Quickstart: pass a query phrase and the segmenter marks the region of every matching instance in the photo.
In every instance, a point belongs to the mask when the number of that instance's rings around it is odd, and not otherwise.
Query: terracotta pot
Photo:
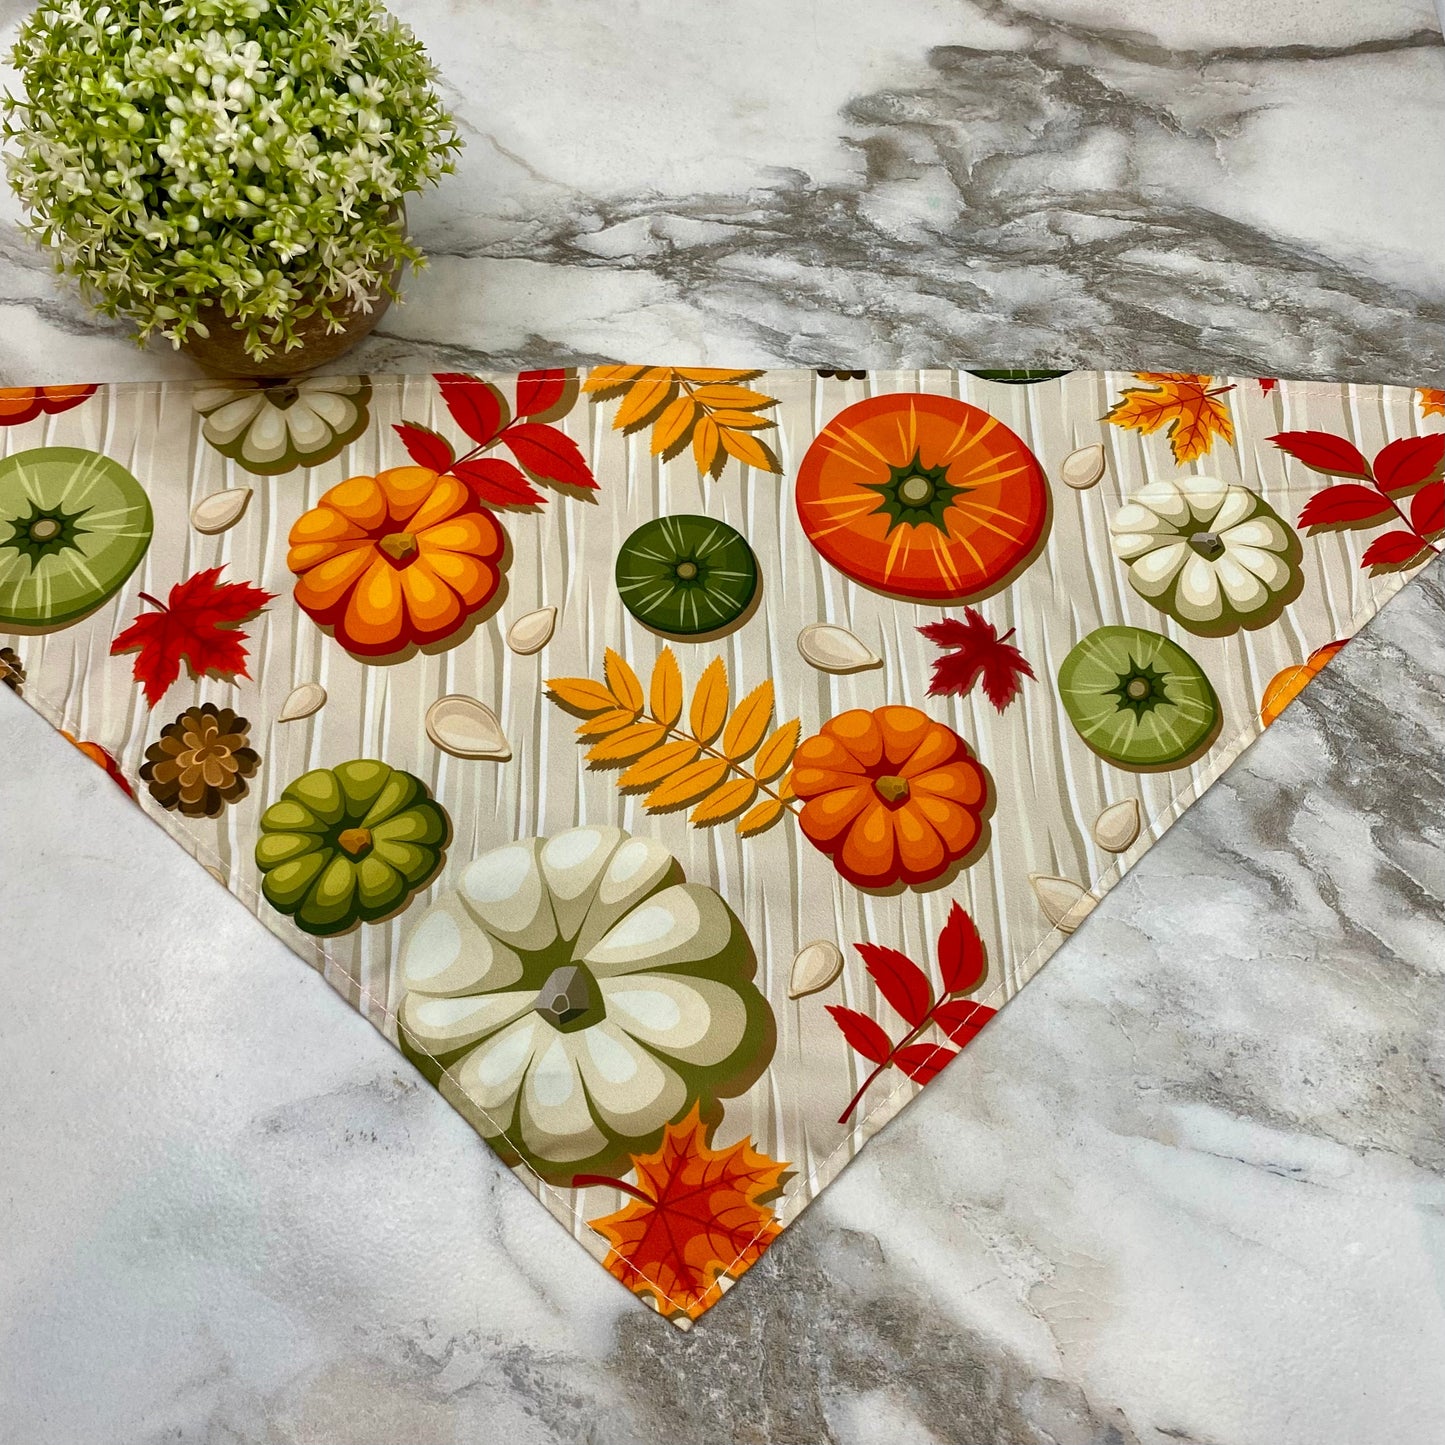
[[[207,337],[193,336],[182,343],[181,349],[206,371],[217,376],[255,378],[289,378],[298,376],[337,359],[373,330],[389,307],[391,298],[384,292],[374,300],[370,313],[353,309],[343,331],[328,333],[324,317],[309,317],[297,324],[296,333],[303,341],[301,348],[275,352],[263,360],[257,360],[245,351],[243,331],[234,327],[218,306],[203,307],[199,315],[211,334]]]
[[[296,377],[334,361],[371,333],[389,308],[392,297],[384,290],[372,295],[370,312],[348,306],[343,331],[328,332],[325,319],[318,314],[298,322],[295,330],[303,345],[288,351],[278,350],[264,360],[258,361],[245,351],[244,332],[233,326],[219,305],[203,306],[198,314],[210,333],[209,337],[192,336],[182,343],[181,350],[206,371],[217,376],[271,379]],[[390,278],[394,289],[399,285],[403,268],[399,264]],[[401,209],[398,226],[405,233],[406,213]]]

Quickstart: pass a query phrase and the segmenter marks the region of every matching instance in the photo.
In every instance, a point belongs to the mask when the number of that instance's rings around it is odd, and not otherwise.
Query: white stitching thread
[[[155,391],[172,390],[233,389],[248,378],[180,378],[159,381],[130,379],[75,383],[38,383],[27,389],[43,390],[60,386],[90,385],[109,390]],[[1427,389],[1427,383],[1382,383],[1346,380],[1324,381],[1313,379],[1274,378],[1282,389],[1340,393],[1343,388],[1360,387],[1372,390],[1410,392]],[[372,374],[364,372],[304,373],[301,379],[321,381],[359,379],[369,382],[374,392],[381,387],[397,387],[432,379],[440,373],[427,371]],[[876,368],[867,370],[867,378],[928,375],[973,376],[966,368],[944,367]],[[724,372],[746,371],[761,379],[769,377],[813,377],[816,369],[800,366],[752,368],[686,368],[695,370],[712,369]],[[1080,368],[1065,374],[1138,378],[1135,371],[1106,368]],[[590,371],[619,363],[603,362],[551,370],[571,371],[580,382]],[[456,375],[514,378],[521,373],[484,368]],[[1214,377],[1235,384],[1260,378],[1226,373],[1210,373]],[[523,368],[527,371],[548,368]]]

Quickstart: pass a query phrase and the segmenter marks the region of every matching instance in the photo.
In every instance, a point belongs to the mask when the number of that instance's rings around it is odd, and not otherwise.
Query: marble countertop
[[[1445,579],[1440,563],[1414,583],[1117,888],[1050,966],[687,1337],[663,1325],[581,1254],[398,1055],[29,710],[0,694],[0,965],[14,1004],[0,1021],[0,1443],[543,1442],[836,1445],[1438,1445],[1445,1433]],[[440,60],[469,145],[458,176],[411,211],[432,262],[351,366],[414,370],[615,358],[746,364],[1119,364],[1445,385],[1445,46],[1429,0],[1242,0],[1147,9],[1110,0],[809,0],[688,6],[630,0],[603,9],[568,0],[396,0]],[[5,198],[0,234],[4,383],[187,374],[169,352],[140,352],[58,289]],[[26,0],[2,0],[11,31]]]
[[[1420,384],[1445,377],[1445,273],[1438,247],[1445,216],[1445,58],[1431,0],[1216,0],[1209,5],[1142,7],[1117,0],[750,0],[690,6],[685,23],[665,0],[623,0],[602,9],[573,0],[404,0],[397,8],[432,49],[467,145],[456,176],[409,207],[413,229],[433,261],[347,367],[408,371],[639,358],[724,365],[951,365],[960,363],[1187,368],[1206,359],[1214,371]],[[0,203],[0,303],[6,330],[0,382],[191,374],[168,348],[144,355],[53,283],[46,260],[11,224],[18,210],[7,189]],[[0,21],[12,28],[31,0],[0,0]]]

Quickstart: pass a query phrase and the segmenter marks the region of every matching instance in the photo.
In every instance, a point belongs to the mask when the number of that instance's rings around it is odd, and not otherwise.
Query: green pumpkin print
[[[683,638],[716,633],[732,626],[748,612],[757,592],[759,578],[756,558],[745,538],[736,529],[716,519],[697,515],[671,515],[654,519],[637,528],[622,544],[615,563],[616,584],[625,606],[640,623],[665,635]]]
[[[118,463],[98,453],[73,447],[48,447],[24,451],[0,460],[0,630],[31,633],[48,632],[69,626],[95,611],[119,591],[144,556],[152,537],[152,510],[141,484]]]
[[[419,778],[377,760],[361,759],[306,773],[291,783],[262,816],[254,860],[264,876],[262,890],[268,902],[305,932],[318,936],[334,936],[362,922],[375,922],[398,912],[439,873],[451,835],[450,819]]]
[[[981,379],[1012,385],[1029,385],[1059,378],[1069,374],[1069,370],[1023,369],[987,369],[983,370],[970,370],[968,374]]]
[[[1058,673],[1058,692],[1066,714],[1085,743],[1114,766],[1137,771],[1159,771],[1185,766],[1205,752],[1219,732],[1221,714],[1218,699],[1208,677],[1190,655],[1164,635],[1132,626],[1104,626],[1088,634],[1065,656]]]

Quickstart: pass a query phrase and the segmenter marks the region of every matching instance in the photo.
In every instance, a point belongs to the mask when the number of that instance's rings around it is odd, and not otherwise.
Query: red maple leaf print
[[[1035,678],[1032,667],[1017,648],[1007,641],[1015,633],[1012,628],[1002,636],[975,608],[966,607],[964,619],[948,618],[918,628],[923,635],[947,651],[933,662],[933,678],[928,690],[928,696],[966,696],[981,678],[986,697],[999,712],[1003,711],[1019,694],[1022,677]]]
[[[220,567],[204,570],[173,586],[165,604],[143,592],[139,597],[156,610],[142,613],[112,641],[111,655],[135,651],[134,678],[142,683],[149,708],[153,708],[178,677],[184,660],[192,676],[211,675],[230,681],[246,675],[246,635],[238,626],[256,616],[275,595],[245,582],[219,583]]]

